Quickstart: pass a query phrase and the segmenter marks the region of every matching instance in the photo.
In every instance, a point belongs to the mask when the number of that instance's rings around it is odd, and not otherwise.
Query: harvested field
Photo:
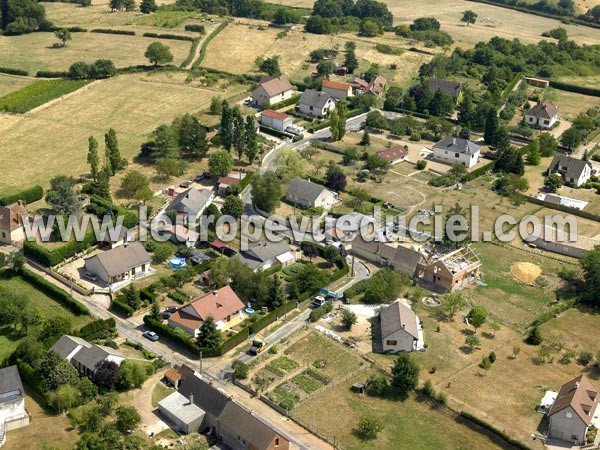
[[[0,74],[0,97],[4,96],[10,93],[18,90],[38,80],[32,78],[12,75],[4,74]]]
[[[538,266],[532,263],[526,262],[518,262],[512,264],[510,271],[512,275],[520,281],[529,284],[533,284],[536,280],[542,273],[542,269]]]

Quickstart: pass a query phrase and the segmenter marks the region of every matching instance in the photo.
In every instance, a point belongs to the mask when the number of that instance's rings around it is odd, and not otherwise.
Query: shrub
[[[578,359],[579,364],[586,366],[592,362],[593,358],[594,358],[592,353],[590,352],[581,352]]]
[[[129,317],[135,312],[135,310],[127,304],[125,297],[121,296],[114,298],[111,304],[111,308],[118,312],[123,314]]]
[[[135,31],[127,30],[107,29],[94,29],[89,32],[96,33],[110,34],[136,36],[135,35]]]
[[[13,75],[24,76],[28,76],[29,74],[28,72],[24,70],[11,68],[5,67],[0,67],[0,73],[3,73]]]
[[[541,333],[538,327],[534,326],[530,331],[525,341],[527,344],[532,345],[540,345],[543,340]]]
[[[42,186],[36,185],[31,188],[21,191],[17,193],[0,197],[0,205],[8,205],[20,200],[27,204],[33,203],[43,198],[44,192]]]
[[[424,384],[422,391],[424,395],[430,398],[435,398],[435,391],[432,384],[430,380],[427,380]]]
[[[187,31],[196,32],[202,33],[200,34],[205,34],[205,28],[203,25],[195,24],[188,24],[183,28]]]
[[[422,160],[418,160],[416,164],[416,168],[419,170],[424,170],[426,168],[427,162],[428,161]]]
[[[149,32],[143,34],[143,37],[147,37],[165,39],[177,40],[186,41],[194,41],[194,38],[189,36],[180,35],[168,34],[160,34]]]

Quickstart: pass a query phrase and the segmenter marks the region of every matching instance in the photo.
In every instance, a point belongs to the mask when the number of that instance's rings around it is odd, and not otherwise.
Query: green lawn
[[[152,407],[158,407],[158,403],[176,390],[167,386],[163,383],[159,381],[155,386],[152,395]]]
[[[92,320],[89,316],[76,316],[52,299],[23,280],[17,277],[13,277],[12,279],[1,279],[1,286],[5,288],[14,289],[25,295],[29,300],[29,307],[38,309],[44,318],[49,318],[59,316],[68,317],[74,329],[79,328]],[[14,350],[23,336],[18,334],[14,334],[11,328],[5,326],[0,328],[0,361],[9,356]]]

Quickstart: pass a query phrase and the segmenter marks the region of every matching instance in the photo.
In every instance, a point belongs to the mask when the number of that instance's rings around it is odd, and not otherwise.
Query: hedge
[[[124,296],[120,296],[113,299],[111,304],[111,308],[116,311],[123,314],[128,317],[132,316],[135,310],[127,304]]]
[[[183,347],[191,352],[195,355],[199,355],[200,349],[198,345],[189,337],[181,334],[160,320],[154,319],[148,315],[144,316],[144,323],[147,327],[163,336],[173,340],[177,344]]]
[[[260,131],[278,138],[294,138],[295,136],[293,134],[278,130],[265,126],[261,124],[259,127]]]
[[[566,83],[562,82],[554,81],[550,81],[550,86],[556,89],[593,96],[600,97],[600,89]]]
[[[300,94],[296,94],[289,98],[282,101],[269,106],[269,107],[264,109],[270,109],[275,110],[292,105],[298,102],[298,101],[302,95],[301,92]]]
[[[96,33],[110,34],[123,35],[134,36],[136,35],[135,31],[124,30],[108,29],[94,29],[89,32]]]
[[[85,235],[82,241],[73,240],[60,247],[54,249],[50,251],[39,244],[37,242],[25,241],[24,246],[24,255],[33,259],[39,263],[48,267],[51,267],[56,265],[79,252],[87,249],[96,243],[96,237],[93,229],[90,229]]]
[[[36,78],[67,78],[69,74],[67,71],[50,71],[40,70],[42,71],[37,71],[35,75]]]
[[[530,327],[534,327],[539,326],[550,320],[554,318],[558,315],[574,307],[577,303],[577,299],[572,299],[559,304],[558,305],[543,313],[537,317],[530,323]]]
[[[496,163],[496,160],[493,161],[485,165],[480,167],[465,175],[462,179],[465,181],[471,181],[475,179],[493,169]]]
[[[179,292],[175,291],[171,291],[166,295],[170,298],[176,302],[180,304],[184,304],[189,300],[187,296],[183,295]]]
[[[145,287],[140,290],[140,298],[145,301],[152,303],[156,300],[156,295],[155,293],[151,291],[149,287]]]
[[[460,411],[459,415],[488,430],[516,448],[522,450],[532,450],[531,447],[524,444],[520,441],[515,439],[487,422],[482,420],[475,416],[465,411]]]
[[[184,61],[180,64],[180,68],[184,68],[188,66],[193,60],[194,57],[196,53],[196,51],[200,41],[200,38],[193,38],[191,47],[188,55]]]
[[[44,399],[46,399],[46,394],[48,390],[48,386],[46,381],[42,378],[30,364],[26,362],[19,359],[16,363],[21,380],[29,387],[33,389],[38,395]]]
[[[28,72],[24,70],[11,68],[5,67],[0,67],[0,73],[3,73],[13,75],[24,76],[28,76],[29,74]]]
[[[502,102],[504,103],[517,84],[522,78],[522,74],[517,72],[509,84],[505,89],[502,94],[501,97]]]
[[[187,31],[196,32],[202,33],[200,34],[205,34],[206,31],[204,26],[203,25],[195,24],[188,24],[183,28]]]
[[[228,23],[229,22],[225,21],[220,24],[212,33],[205,38],[202,44],[199,55],[198,59],[192,64],[192,69],[198,68],[206,56],[206,52],[208,44],[222,31],[227,27]]]
[[[324,315],[332,311],[333,307],[332,303],[330,302],[326,302],[325,304],[311,311],[310,315],[309,316],[309,320],[312,322],[316,322],[321,319]]]
[[[23,268],[19,275],[30,284],[41,291],[46,295],[59,303],[64,307],[70,310],[74,314],[79,316],[86,315],[90,315],[89,309],[70,295],[61,289],[28,269]]]
[[[255,172],[246,172],[246,175],[239,184],[240,191],[242,191],[249,185],[253,178],[255,174]]]
[[[357,108],[349,111],[346,115],[346,120],[364,113],[368,111],[368,108]],[[331,121],[327,120],[325,121],[312,127],[308,128],[309,133],[313,133],[322,129],[326,128],[330,126],[330,122]]]
[[[35,185],[35,186],[17,193],[0,197],[0,205],[6,205],[14,203],[19,200],[23,201],[26,204],[30,204],[42,199],[44,194],[43,188],[39,185]]]
[[[600,215],[595,214],[575,208],[553,203],[550,203],[533,196],[524,195],[525,199],[529,202],[552,209],[563,212],[595,221],[600,221]]]
[[[112,335],[116,330],[116,323],[114,318],[110,318],[105,320],[99,319],[85,325],[78,331],[77,336],[86,339],[90,340],[99,339],[105,338],[107,334]]]
[[[123,227],[130,229],[134,227],[138,224],[138,218],[136,214],[120,206],[116,205],[105,199],[97,195],[92,195],[90,198],[90,202],[96,205],[100,206],[117,213],[117,215],[123,216]]]
[[[147,33],[143,33],[143,37],[147,37],[165,39],[177,40],[186,41],[194,41],[195,38],[188,36],[181,35],[167,34],[161,34],[150,32],[145,32]]]

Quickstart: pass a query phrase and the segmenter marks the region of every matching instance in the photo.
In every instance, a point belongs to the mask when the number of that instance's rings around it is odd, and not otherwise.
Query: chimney
[[[189,399],[190,405],[193,405],[194,403],[194,395],[192,394],[190,394]]]
[[[575,388],[578,389],[580,385],[580,383],[578,382],[575,383]]]
[[[454,137],[453,140],[453,144],[451,145],[456,146],[456,137]]]

